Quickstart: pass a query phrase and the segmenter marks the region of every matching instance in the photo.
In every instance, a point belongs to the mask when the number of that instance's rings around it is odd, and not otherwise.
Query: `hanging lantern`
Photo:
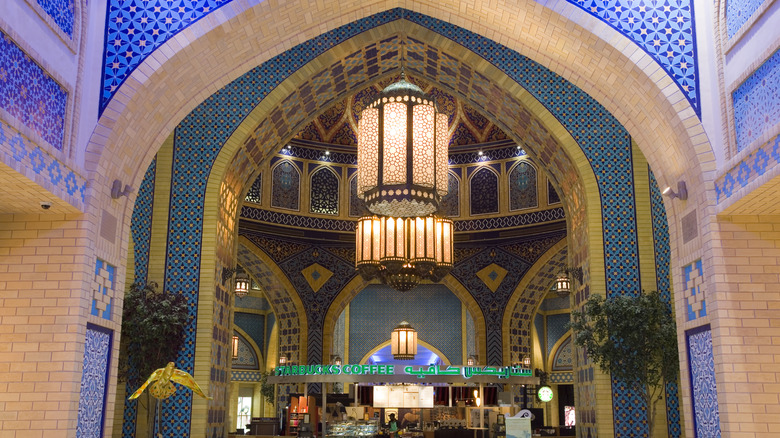
[[[557,276],[555,283],[555,289],[559,295],[563,296],[568,295],[571,291],[571,287],[570,280],[566,272],[560,272]]]
[[[431,215],[426,217],[406,218],[380,217],[375,216],[363,217],[358,221],[356,236],[356,267],[364,279],[380,278],[382,282],[400,291],[408,291],[424,280],[439,282],[453,267],[453,223],[449,219]]]
[[[378,97],[362,111],[358,125],[358,196],[364,200],[368,209],[375,214],[394,217],[426,216],[437,211],[441,197],[448,193],[448,118],[446,114],[437,112],[434,101],[417,86],[407,81],[402,71],[401,79],[385,88]]]
[[[250,281],[249,277],[246,273],[241,266],[237,266],[236,271],[234,283],[234,292],[237,297],[242,298],[248,295],[250,285]]]
[[[402,321],[393,331],[391,335],[391,349],[394,359],[399,360],[413,360],[417,352],[417,333],[408,322]]]

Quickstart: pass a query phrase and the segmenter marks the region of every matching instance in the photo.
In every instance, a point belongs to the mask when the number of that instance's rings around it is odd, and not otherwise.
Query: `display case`
[[[327,437],[371,437],[376,436],[379,432],[379,427],[378,420],[370,420],[366,421],[345,421],[332,423],[328,425]]]

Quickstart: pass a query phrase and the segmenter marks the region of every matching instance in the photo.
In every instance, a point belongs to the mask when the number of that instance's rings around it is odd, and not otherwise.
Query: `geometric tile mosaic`
[[[703,316],[707,315],[706,299],[702,286],[704,282],[702,263],[701,258],[693,263],[687,265],[682,268],[683,278],[683,290],[686,306],[687,321],[691,321]]]
[[[311,288],[315,293],[332,277],[333,273],[316,262],[300,271]]]
[[[267,210],[248,205],[241,206],[240,218],[275,224],[317,230],[339,231],[346,232],[355,232],[355,220],[346,220],[315,217],[309,215],[291,214],[271,210]],[[477,219],[454,220],[454,232],[463,232],[500,229],[532,225],[548,222],[565,220],[565,211],[561,206],[527,213]]]
[[[112,320],[112,308],[115,291],[114,290],[116,268],[97,258],[96,262],[95,275],[92,285],[92,300],[91,315],[99,316],[107,320]]]
[[[663,302],[672,307],[670,268],[671,264],[671,252],[669,244],[669,228],[665,209],[661,192],[653,172],[648,165],[650,199],[651,205],[651,214],[655,260],[657,289]],[[666,395],[665,393],[668,436],[672,438],[680,438],[682,434],[678,385],[678,382],[666,382]]]
[[[714,183],[716,194],[716,202],[720,203],[726,200],[734,194],[741,188],[745,187],[750,183],[771,169],[775,168],[780,162],[780,135],[777,135],[766,143],[757,148],[726,172],[717,178]]]
[[[570,322],[570,317],[568,313],[563,314],[555,314],[546,316],[547,338],[547,357],[551,354],[554,346],[563,336],[567,331],[565,326]]]
[[[571,341],[571,337],[568,337],[558,348],[555,353],[553,357],[553,371],[566,370],[571,370],[573,367],[573,345]]]
[[[780,50],[777,50],[741,84],[732,93],[736,133],[737,150],[741,151],[748,147],[753,141],[759,138],[766,132],[771,132],[780,121]]]
[[[719,410],[717,398],[717,391],[712,344],[712,336],[709,325],[690,330],[686,334],[691,386],[692,386],[694,422],[694,437],[701,438],[719,438],[721,435],[719,417]]]
[[[150,243],[151,245],[151,227],[153,215],[153,211],[156,171],[156,157],[155,157],[146,172],[140,186],[133,210],[131,220],[131,236],[133,244],[134,258],[134,282],[146,284],[148,278]]]
[[[753,15],[764,3],[768,3],[768,0],[726,0],[726,17],[728,38],[731,39]]]
[[[574,383],[573,372],[555,372],[549,374],[549,378],[548,382],[556,384],[570,384]]]
[[[85,199],[87,182],[84,178],[69,168],[10,125],[0,119],[0,153],[8,154],[19,167],[20,173],[26,174],[33,173],[52,186],[52,190],[75,207],[82,209]]]
[[[6,111],[40,136],[48,143],[58,150],[62,150],[63,146],[66,108],[68,96],[67,92],[36,63],[14,43],[8,35],[0,30],[0,107]]]
[[[86,337],[78,412],[76,436],[87,438],[103,438],[103,430],[108,377],[109,373],[109,360],[111,352],[112,330],[87,323]]]
[[[644,0],[637,2],[625,0],[606,3],[599,0],[567,0],[595,17],[605,22],[639,46],[663,67],[682,91],[696,112],[700,113],[697,69],[693,3],[689,0]],[[202,0],[194,5],[184,0],[172,0],[161,4],[140,0],[111,0],[107,9],[106,31],[100,106],[101,113],[117,89],[139,64],[154,50],[183,29],[231,0]],[[398,18],[404,15],[405,10],[398,8],[387,11]]]
[[[616,1],[592,0],[566,0],[608,24],[636,44],[652,57],[670,76],[683,93],[697,114],[701,113],[698,83],[696,42],[694,24],[694,2],[690,0],[620,0]]]
[[[46,12],[65,34],[72,38],[73,34],[74,20],[74,0],[37,0],[38,5]]]
[[[150,1],[145,0],[110,0],[108,4],[105,35],[105,45],[100,105],[101,114],[114,92],[143,60],[159,46],[183,29],[231,0],[199,0],[194,2],[189,0]]]
[[[498,287],[505,277],[508,271],[500,266],[499,266],[494,263],[492,263],[476,273],[476,274],[485,284],[491,291],[495,292]]]

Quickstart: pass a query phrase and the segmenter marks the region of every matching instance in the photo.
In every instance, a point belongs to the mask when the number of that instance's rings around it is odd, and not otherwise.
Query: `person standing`
[[[389,416],[388,424],[391,438],[397,438],[398,436],[398,422],[396,418],[394,413],[390,413]]]

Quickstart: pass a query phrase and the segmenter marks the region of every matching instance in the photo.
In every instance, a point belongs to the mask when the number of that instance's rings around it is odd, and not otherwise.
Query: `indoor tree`
[[[189,317],[187,300],[183,295],[163,290],[158,292],[156,282],[133,283],[126,292],[124,300],[120,347],[119,370],[119,380],[126,382],[133,391],[141,386],[154,371],[165,366],[169,362],[175,362],[184,341],[185,330]],[[146,390],[144,399],[147,415],[148,436],[153,436],[154,420],[154,413],[160,401],[150,396],[150,392]]]
[[[644,400],[649,411],[649,436],[652,437],[658,404],[663,398],[666,382],[676,382],[679,371],[676,324],[670,305],[662,300],[658,292],[652,291],[635,295],[617,294],[605,300],[601,295],[591,295],[579,311],[572,311],[569,327],[573,332],[573,342],[585,350],[589,359],[595,363],[606,373],[625,382]]]

